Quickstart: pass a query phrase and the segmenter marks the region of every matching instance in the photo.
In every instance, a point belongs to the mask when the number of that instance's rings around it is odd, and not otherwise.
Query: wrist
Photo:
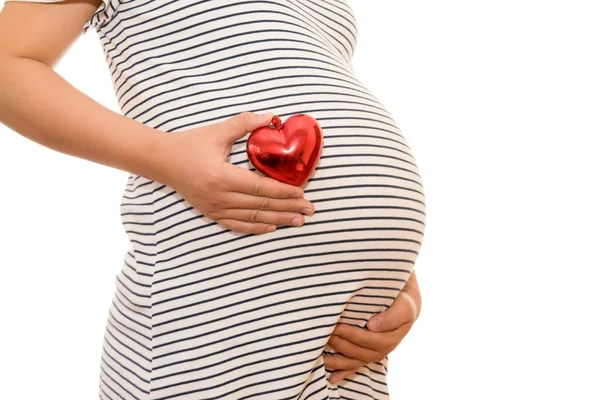
[[[416,277],[416,275],[413,270],[413,273],[401,291],[400,294],[404,295],[414,306],[415,315],[417,320],[421,312],[422,303],[421,292]]]
[[[137,139],[132,142],[132,148],[136,150],[128,157],[128,165],[124,169],[136,175],[142,176],[157,182],[166,183],[169,179],[169,166],[173,156],[174,152],[171,145],[170,134],[144,125],[140,129],[136,131]]]

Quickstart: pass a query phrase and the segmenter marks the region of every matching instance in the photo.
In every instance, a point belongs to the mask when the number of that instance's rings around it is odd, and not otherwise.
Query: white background
[[[357,74],[394,115],[416,157],[425,187],[428,214],[425,240],[416,266],[421,282],[424,303],[421,317],[405,341],[390,356],[390,393],[392,399],[600,399],[600,138],[600,7],[597,1],[508,0],[500,1],[446,1],[350,0],[359,23],[358,49],[353,63]],[[119,217],[119,203],[127,173],[58,153],[36,144],[0,125],[0,311],[1,397],[8,399],[96,399],[102,336],[116,276],[128,245]],[[106,106],[118,110],[97,34],[91,30],[78,41],[56,69],[71,83]]]

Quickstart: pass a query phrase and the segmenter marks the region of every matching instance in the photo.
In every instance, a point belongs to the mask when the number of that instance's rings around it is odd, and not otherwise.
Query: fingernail
[[[381,322],[377,319],[374,319],[370,321],[370,325],[374,331],[378,330],[381,326]]]
[[[300,226],[302,225],[302,221],[301,218],[297,217],[292,220],[292,224],[296,226]]]
[[[268,232],[272,232],[276,230],[276,226],[272,225],[273,226],[269,226],[267,229]]]
[[[304,208],[302,211],[303,214],[311,215],[313,214],[313,210],[310,208]]]

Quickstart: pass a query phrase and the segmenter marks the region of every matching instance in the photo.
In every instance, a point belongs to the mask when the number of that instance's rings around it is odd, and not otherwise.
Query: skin
[[[191,205],[223,227],[236,232],[252,234],[264,233],[282,225],[301,226],[304,222],[304,214],[312,215],[316,209],[305,197],[302,188],[279,182],[225,162],[234,142],[256,128],[269,124],[273,113],[258,114],[245,112],[220,122],[172,134],[154,129],[106,108],[78,90],[56,73],[53,68],[68,49],[81,36],[84,23],[92,16],[99,4],[99,0],[71,0],[58,3],[39,3],[7,2],[0,16],[0,122],[22,135],[44,146],[60,152],[142,176],[167,185],[178,191]]]
[[[371,317],[367,324],[367,330],[346,324],[338,324],[328,342],[336,351],[343,354],[324,355],[325,368],[335,370],[329,377],[329,381],[334,384],[352,375],[362,367],[369,363],[381,361],[399,345],[417,320],[421,311],[421,294],[415,270],[411,275],[391,306],[386,310]]]
[[[282,225],[301,226],[304,222],[304,215],[313,215],[316,209],[304,196],[304,190],[229,164],[226,160],[234,142],[256,128],[270,123],[272,113],[258,114],[245,112],[218,123],[171,134],[159,131],[110,110],[78,90],[54,71],[54,67],[82,33],[83,26],[101,4],[100,0],[69,0],[58,3],[38,3],[6,2],[0,16],[0,122],[25,137],[53,150],[142,176],[168,185],[178,191],[190,204],[222,226],[235,232],[259,234],[271,231]],[[389,309],[371,318],[366,330],[338,323],[328,343],[341,354],[325,357],[325,367],[335,370],[329,378],[334,383],[350,376],[367,363],[380,361],[399,345],[418,317],[421,307],[420,290],[414,273]],[[381,326],[375,330],[374,320],[380,320]]]

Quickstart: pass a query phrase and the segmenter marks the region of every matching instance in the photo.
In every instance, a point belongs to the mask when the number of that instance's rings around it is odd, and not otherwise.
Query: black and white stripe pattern
[[[336,385],[328,384],[322,354],[336,352],[326,344],[337,322],[364,327],[370,316],[389,306],[410,275],[421,246],[425,224],[425,200],[421,179],[409,146],[389,113],[353,73],[352,58],[357,39],[357,25],[351,9],[344,0],[107,0],[87,26],[97,28],[123,114],[168,133],[220,121],[244,111],[272,111],[284,119],[296,113],[309,113],[321,123],[325,137],[321,163],[305,188],[306,197],[315,204],[317,211],[301,228],[285,227],[266,235],[246,235],[228,232],[195,210],[171,187],[139,176],[129,176],[121,203],[122,221],[132,245],[116,278],[116,293],[109,313],[101,364],[100,399],[196,400],[201,399],[389,399],[386,383],[388,359],[365,366],[354,375]],[[229,162],[244,168],[250,168],[243,139],[235,143]]]

